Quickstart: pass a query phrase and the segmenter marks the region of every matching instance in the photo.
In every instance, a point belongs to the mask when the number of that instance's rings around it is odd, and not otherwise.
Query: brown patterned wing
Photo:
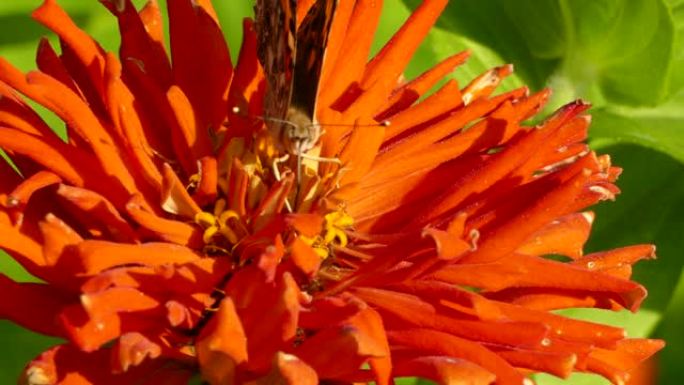
[[[316,0],[302,22],[296,36],[296,58],[294,68],[293,92],[290,104],[291,108],[304,113],[312,122],[316,124],[315,113],[319,82],[324,62],[328,39],[336,6],[338,0]]]
[[[255,25],[258,42],[257,54],[264,70],[267,82],[267,87],[264,104],[264,116],[269,118],[286,119],[288,109],[293,89],[294,67],[294,59],[296,52],[296,0],[257,0],[255,8]],[[277,127],[271,127],[273,122],[268,122],[271,130],[282,130],[281,124],[277,123]]]

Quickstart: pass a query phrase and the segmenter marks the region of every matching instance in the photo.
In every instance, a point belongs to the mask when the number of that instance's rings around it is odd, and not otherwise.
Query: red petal
[[[229,52],[210,2],[171,1],[167,3],[171,44],[172,67],[174,80],[187,96],[195,113],[197,132],[197,144],[192,142],[196,160],[212,152],[209,140],[209,131],[218,129],[225,119],[227,112],[227,93],[233,70]],[[198,59],[200,58],[211,58],[210,62]]]
[[[64,337],[64,333],[57,327],[56,318],[63,307],[67,306],[70,300],[68,294],[48,285],[33,283],[21,283],[15,282],[0,273],[0,292],[9,293],[0,303],[0,318],[9,320],[26,328],[45,335]]]

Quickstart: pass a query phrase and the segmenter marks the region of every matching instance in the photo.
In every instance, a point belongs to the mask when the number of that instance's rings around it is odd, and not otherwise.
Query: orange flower
[[[61,56],[43,39],[36,56],[39,70],[24,74],[0,59],[0,146],[10,155],[20,174],[7,165],[0,167],[0,246],[42,283],[19,283],[0,275],[2,316],[37,332],[66,339],[28,364],[24,378],[26,384],[186,384],[197,372],[210,384],[392,383],[393,377],[420,376],[445,384],[528,384],[527,374],[544,371],[564,378],[574,371],[598,373],[621,385],[632,368],[664,346],[660,340],[628,339],[620,328],[565,318],[551,311],[574,307],[637,310],[647,291],[630,279],[632,263],[653,256],[654,246],[640,245],[587,255],[581,254],[594,216],[584,208],[619,193],[613,183],[620,171],[584,144],[590,120],[583,101],[571,102],[535,128],[523,124],[543,106],[550,91],[529,95],[527,88],[493,96],[494,89],[513,69],[506,65],[487,72],[462,89],[452,79],[426,98],[421,97],[468,57],[468,53],[455,54],[410,82],[400,80],[404,68],[448,0],[425,0],[394,37],[370,62],[366,62],[381,6],[380,0],[341,1],[332,27],[317,114],[326,132],[312,152],[340,163],[306,161],[298,179],[294,159],[280,162],[260,119],[265,79],[258,65],[252,21],[244,24],[244,42],[234,67],[209,0],[169,0],[171,60],[166,55],[159,10],[153,0],[138,13],[128,0],[104,2],[122,27],[120,56],[106,52],[72,22],[54,0],[47,0],[32,16],[60,36]],[[63,142],[26,103],[19,93],[50,110],[65,122],[69,139]]]

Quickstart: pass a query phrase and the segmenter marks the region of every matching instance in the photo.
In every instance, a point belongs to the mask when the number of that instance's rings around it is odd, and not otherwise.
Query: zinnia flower
[[[29,329],[66,340],[28,363],[23,380],[27,384],[185,384],[197,375],[210,384],[311,384],[392,383],[395,377],[420,376],[444,384],[529,384],[531,373],[544,372],[565,378],[574,371],[597,373],[621,385],[631,369],[662,347],[662,341],[628,338],[620,328],[566,318],[553,312],[558,309],[581,307],[637,310],[647,291],[630,279],[632,263],[654,255],[654,247],[642,244],[583,256],[594,215],[585,208],[619,193],[614,183],[620,170],[587,148],[588,105],[580,101],[568,104],[537,126],[526,125],[549,97],[548,89],[532,95],[525,88],[494,95],[494,89],[513,69],[508,65],[490,70],[462,88],[451,79],[429,96],[428,90],[466,60],[468,52],[451,56],[413,80],[403,81],[402,71],[448,1],[425,0],[379,53],[366,62],[382,2],[378,0],[340,1],[332,27],[317,114],[325,132],[313,153],[339,162],[305,161],[298,178],[294,159],[282,162],[260,119],[265,83],[257,58],[253,22],[244,21],[244,40],[235,66],[208,0],[169,0],[170,60],[165,49],[160,12],[154,0],[137,12],[129,0],[103,2],[118,20],[122,37],[119,55],[107,52],[75,25],[54,0],[47,0],[32,16],[60,36],[61,55],[44,39],[38,47],[37,70],[24,74],[0,59],[0,142],[19,172],[6,163],[0,169],[0,246],[42,283],[20,283],[1,276],[1,316]],[[28,105],[24,97],[44,106],[64,121],[69,139],[62,141]],[[299,1],[298,13],[303,14],[313,1]]]

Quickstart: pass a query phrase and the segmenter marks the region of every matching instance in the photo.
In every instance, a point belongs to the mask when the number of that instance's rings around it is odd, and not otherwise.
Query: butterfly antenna
[[[362,125],[358,124],[335,124],[319,123],[320,126],[325,127],[388,127],[392,124],[389,120],[385,120],[375,124],[366,124]]]
[[[356,124],[330,124],[318,123],[319,126],[324,127],[389,127],[392,123],[388,120],[384,120],[376,124],[366,124],[362,125]],[[292,122],[282,119],[264,116],[255,115],[250,117],[255,118],[264,121],[274,122],[289,125],[295,126]],[[232,108],[233,113],[238,114],[242,112],[242,110],[236,106]],[[241,114],[244,116],[248,116],[247,114]]]
[[[236,106],[232,108],[232,112],[236,114],[239,114],[244,117],[247,117],[261,120],[265,122],[273,122],[294,126],[292,122],[282,119],[272,117],[256,115],[249,115],[245,113],[241,113],[244,112],[238,107]]]

